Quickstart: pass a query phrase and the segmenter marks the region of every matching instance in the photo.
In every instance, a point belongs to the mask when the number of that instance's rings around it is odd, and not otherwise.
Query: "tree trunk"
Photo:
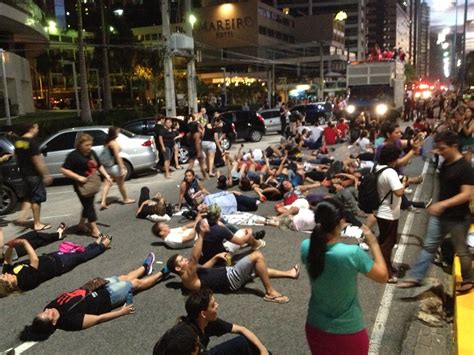
[[[79,63],[80,77],[81,99],[81,120],[85,122],[92,122],[92,118],[90,106],[88,84],[84,45],[83,36],[82,11],[81,0],[77,0],[78,24],[78,45]]]
[[[103,0],[100,0],[99,4],[101,13],[101,22],[102,44],[103,59],[102,63],[103,89],[104,111],[108,112],[113,109],[112,97],[111,93],[110,80],[109,68],[108,55],[108,51],[106,31],[104,11],[103,4]]]

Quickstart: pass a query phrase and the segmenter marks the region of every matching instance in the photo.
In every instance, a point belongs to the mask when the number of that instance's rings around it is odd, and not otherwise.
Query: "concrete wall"
[[[30,70],[30,64],[28,60],[15,54],[9,52],[5,52],[5,69],[7,81],[7,87],[12,115],[16,113],[15,110],[20,115],[31,113],[35,111],[33,100],[32,84]],[[0,89],[2,100],[4,96],[3,87],[3,78],[4,74],[1,69],[1,64],[0,67]]]

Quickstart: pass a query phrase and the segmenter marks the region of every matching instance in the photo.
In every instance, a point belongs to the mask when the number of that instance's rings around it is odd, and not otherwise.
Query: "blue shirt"
[[[230,192],[224,191],[205,196],[204,201],[208,206],[215,203],[218,204],[221,209],[221,214],[224,215],[231,214],[237,212],[237,201],[234,194]]]
[[[359,303],[357,293],[357,276],[359,272],[366,274],[372,269],[374,262],[359,246],[340,243],[329,244],[326,248],[324,271],[317,279],[310,279],[311,287],[311,294],[307,318],[309,324],[329,333],[342,334],[348,334],[357,332],[365,328],[362,310]],[[302,242],[300,248],[302,261],[308,268],[308,257],[311,240],[307,239]]]

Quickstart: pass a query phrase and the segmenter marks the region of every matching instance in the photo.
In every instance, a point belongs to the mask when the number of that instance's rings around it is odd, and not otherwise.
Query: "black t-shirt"
[[[112,307],[110,299],[110,295],[104,287],[89,294],[84,289],[79,289],[61,294],[54,300],[48,304],[45,308],[56,308],[60,314],[56,327],[67,331],[75,331],[82,330],[84,318],[86,314],[97,315],[103,314],[111,311]]]
[[[42,283],[58,275],[60,272],[56,258],[51,255],[45,255],[39,257],[38,269],[36,269],[30,265],[30,261],[20,262],[13,265],[4,264],[2,272],[16,275],[17,278],[18,288],[23,291],[28,291],[37,287]]]
[[[233,233],[226,227],[217,223],[210,226],[210,231],[205,234],[203,242],[202,255],[199,261],[200,264],[203,264],[209,260],[217,254],[221,253],[226,251],[223,245],[226,239],[230,241],[233,237]]]
[[[208,126],[206,126],[204,134],[202,140],[205,141],[215,142],[214,135],[214,133],[217,131],[213,128],[209,128]]]
[[[474,170],[464,158],[461,158],[450,164],[443,163],[440,169],[439,180],[440,180],[439,201],[442,201],[453,197],[461,192],[461,185],[474,185]],[[469,202],[452,207],[446,209],[440,217],[445,219],[461,221],[465,221],[469,213]]]
[[[173,130],[169,130],[164,127],[162,127],[162,128],[160,131],[160,136],[162,137],[164,145],[169,148],[173,148],[175,143],[174,139],[175,137],[176,136],[174,131]]]
[[[200,342],[203,348],[205,348],[201,350],[206,350],[208,345],[210,341],[210,337],[216,336],[219,337],[226,334],[231,333],[233,326],[233,324],[225,321],[219,318],[218,317],[215,321],[209,322],[205,329],[204,334],[200,334]]]
[[[77,150],[75,150],[68,154],[65,161],[62,166],[64,168],[70,170],[79,175],[86,177],[96,173],[97,169],[102,165],[97,155],[94,150],[91,150],[91,154],[88,156],[84,155]]]
[[[20,137],[15,143],[15,152],[17,159],[18,164],[20,171],[23,176],[40,176],[37,170],[32,161],[32,157],[40,154],[39,147],[35,139],[24,137]]]

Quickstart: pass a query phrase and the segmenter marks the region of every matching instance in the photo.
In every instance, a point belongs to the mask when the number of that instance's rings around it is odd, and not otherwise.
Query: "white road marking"
[[[394,284],[387,284],[384,291],[372,331],[369,347],[369,354],[374,355],[379,354],[385,329],[386,324],[390,310],[394,292],[396,287]],[[412,227],[415,215],[416,214],[412,212],[408,214],[393,260],[394,263],[402,263],[408,240],[409,233]],[[416,189],[413,200],[417,201],[420,197],[423,185],[419,184]],[[425,177],[430,163],[426,161],[423,167],[421,176]]]
[[[17,347],[12,350],[14,350],[14,354],[21,354],[26,351],[32,347],[37,344],[37,342],[31,341],[27,342],[25,342],[20,345]]]

